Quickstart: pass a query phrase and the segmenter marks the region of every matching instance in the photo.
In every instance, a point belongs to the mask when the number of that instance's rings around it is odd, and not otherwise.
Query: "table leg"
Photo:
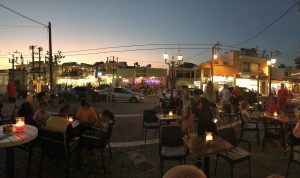
[[[6,163],[7,167],[7,174],[8,178],[14,178],[14,147],[9,147],[6,149],[7,153],[7,165]]]
[[[210,160],[209,156],[208,156],[204,158],[204,173],[206,174],[207,178],[210,178]]]

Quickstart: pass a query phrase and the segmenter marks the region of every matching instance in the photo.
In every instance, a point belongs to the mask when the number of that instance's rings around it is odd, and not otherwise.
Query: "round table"
[[[7,135],[3,135],[3,126],[0,126],[0,131],[2,135],[1,134],[0,143],[0,148],[6,148],[7,152],[7,175],[9,178],[13,178],[14,176],[14,148],[15,146],[24,144],[33,140],[38,136],[38,129],[35,127],[31,125],[25,125],[25,129],[21,132],[16,132],[14,127],[14,132]]]

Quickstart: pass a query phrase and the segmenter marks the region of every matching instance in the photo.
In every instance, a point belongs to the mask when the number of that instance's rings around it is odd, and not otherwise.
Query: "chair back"
[[[218,130],[217,135],[219,136],[231,144],[235,146],[237,146],[237,139],[234,128],[232,127],[228,127],[230,128],[226,128]]]
[[[100,147],[105,148],[103,147],[107,147],[106,146],[110,141],[110,140],[112,133],[113,129],[113,125],[111,124],[110,123],[107,131],[105,134],[105,135],[103,139],[100,143]]]
[[[156,114],[155,110],[144,110],[143,113],[143,120],[144,124],[146,122],[157,122],[158,120],[157,116],[156,118]]]
[[[57,155],[68,155],[69,151],[69,148],[67,143],[67,139],[64,133],[51,130],[50,130],[46,128],[40,128],[39,133],[39,138],[41,142],[43,151]]]
[[[184,143],[182,137],[182,131],[181,127],[173,125],[166,125],[168,126],[163,126],[161,127],[160,138],[160,146],[175,147],[179,146],[183,146]]]
[[[240,117],[241,123],[242,128],[246,126],[247,120],[242,113],[242,112],[239,113]]]

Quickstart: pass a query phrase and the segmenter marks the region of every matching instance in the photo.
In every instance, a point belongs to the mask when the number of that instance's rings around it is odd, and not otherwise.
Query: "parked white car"
[[[113,101],[128,101],[132,103],[142,102],[144,99],[144,95],[139,93],[134,92],[126,88],[120,87],[115,87],[113,93]],[[106,89],[98,91],[98,96],[100,99],[101,100],[105,101],[107,97],[108,93],[108,88],[106,88]]]

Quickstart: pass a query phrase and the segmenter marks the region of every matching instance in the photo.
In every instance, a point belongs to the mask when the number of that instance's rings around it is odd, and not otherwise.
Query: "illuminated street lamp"
[[[14,81],[14,70],[15,72],[14,68],[15,64],[18,64],[18,59],[20,56],[22,62],[23,60],[23,58],[22,53],[21,53],[17,51],[13,52],[13,54],[10,54],[10,52],[7,56],[7,57],[9,61],[9,63],[12,63],[12,78]]]
[[[271,96],[272,91],[271,87],[272,77],[272,70],[271,72],[272,68],[276,62],[276,59],[275,58],[271,58],[271,59],[267,61],[267,64],[269,68],[269,96]]]
[[[172,56],[172,59],[169,59],[169,56],[166,52],[165,54],[164,52],[163,57],[165,61],[165,64],[168,64],[169,68],[170,70],[171,68],[171,73],[169,73],[169,75],[171,82],[171,99],[173,99],[173,91],[175,87],[175,81],[174,70],[175,66],[179,66],[182,62],[183,60],[183,56],[179,54],[177,57],[177,60],[174,59],[174,56]]]

